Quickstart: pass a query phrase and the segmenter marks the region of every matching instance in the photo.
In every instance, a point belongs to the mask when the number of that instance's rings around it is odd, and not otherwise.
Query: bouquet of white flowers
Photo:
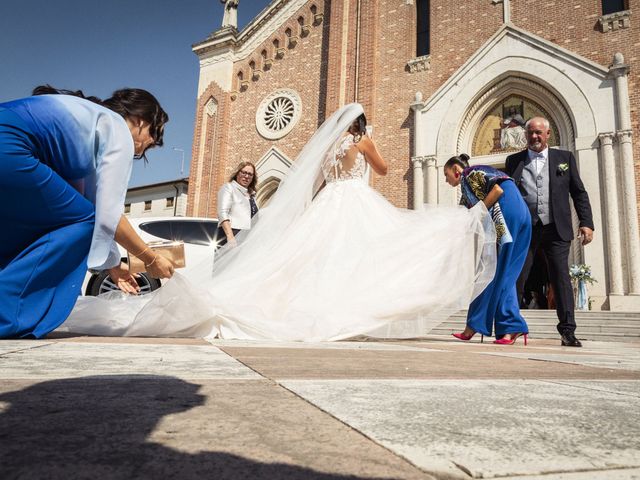
[[[589,309],[586,285],[587,283],[592,284],[597,281],[592,276],[591,267],[585,264],[575,264],[570,267],[570,276],[574,285],[576,308],[579,310],[587,310]]]
[[[577,283],[581,280],[587,283],[592,284],[598,281],[592,277],[591,268],[589,265],[583,264],[575,264],[570,267],[570,276],[573,281]]]

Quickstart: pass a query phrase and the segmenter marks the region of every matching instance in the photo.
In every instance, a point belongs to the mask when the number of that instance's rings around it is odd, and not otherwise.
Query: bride
[[[467,307],[493,278],[495,267],[495,230],[482,201],[471,210],[458,206],[435,206],[415,211],[396,208],[368,185],[369,168],[384,176],[388,168],[367,133],[363,108],[358,104],[349,104],[333,114],[307,143],[268,206],[261,210],[256,226],[238,238],[238,247],[225,246],[216,259],[199,266],[191,283],[177,274],[156,292],[140,297],[112,293],[105,297],[82,297],[62,329],[67,331],[103,335],[160,336],[311,341],[338,340],[364,334],[379,337],[412,337],[426,334],[454,312]]]

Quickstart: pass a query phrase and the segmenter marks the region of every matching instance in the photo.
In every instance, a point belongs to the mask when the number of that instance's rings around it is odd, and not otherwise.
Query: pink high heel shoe
[[[511,345],[515,344],[516,340],[520,337],[522,336],[524,339],[524,346],[527,346],[528,340],[528,334],[526,333],[512,333],[514,334],[510,334],[512,338],[506,338],[504,337],[493,342],[494,344],[505,345]]]
[[[472,339],[476,332],[474,332],[470,335],[465,335],[464,332],[460,332],[462,333],[452,333],[452,336],[462,341],[468,341]],[[483,343],[483,334],[481,334],[481,343]]]

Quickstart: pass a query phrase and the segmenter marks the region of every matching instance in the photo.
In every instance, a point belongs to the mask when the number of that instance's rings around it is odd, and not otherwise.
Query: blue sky
[[[170,116],[165,135],[165,147],[149,152],[150,163],[145,167],[142,162],[135,162],[131,185],[135,186],[180,178],[181,153],[171,148],[179,148],[185,151],[185,166],[184,177],[188,175],[192,143],[198,76],[198,58],[191,50],[191,45],[204,39],[221,25],[223,6],[219,0],[109,0],[99,2],[95,0],[1,0],[0,5],[0,102],[28,96],[36,85],[48,83],[59,88],[82,89],[84,93],[106,98],[117,88],[134,87],[147,89],[157,97]],[[269,4],[270,0],[240,0],[238,14],[239,29],[244,26]]]

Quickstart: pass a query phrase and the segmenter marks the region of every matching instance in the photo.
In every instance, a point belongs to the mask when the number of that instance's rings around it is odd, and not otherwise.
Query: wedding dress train
[[[453,313],[466,307],[492,279],[495,268],[495,234],[492,221],[482,203],[470,210],[460,206],[434,206],[419,210],[398,209],[368,185],[366,158],[359,152],[352,166],[345,170],[342,160],[349,151],[354,152],[354,137],[344,131],[362,111],[359,105],[351,104],[332,116],[303,151],[292,171],[273,198],[272,204],[262,210],[257,224],[236,249],[230,249],[214,264],[202,265],[196,281],[188,282],[178,274],[160,289],[143,297],[126,297],[117,293],[108,298],[82,298],[63,328],[68,331],[106,335],[183,336],[304,341],[340,340],[359,335],[400,338],[424,335]],[[324,179],[326,186],[318,192],[319,179]]]

